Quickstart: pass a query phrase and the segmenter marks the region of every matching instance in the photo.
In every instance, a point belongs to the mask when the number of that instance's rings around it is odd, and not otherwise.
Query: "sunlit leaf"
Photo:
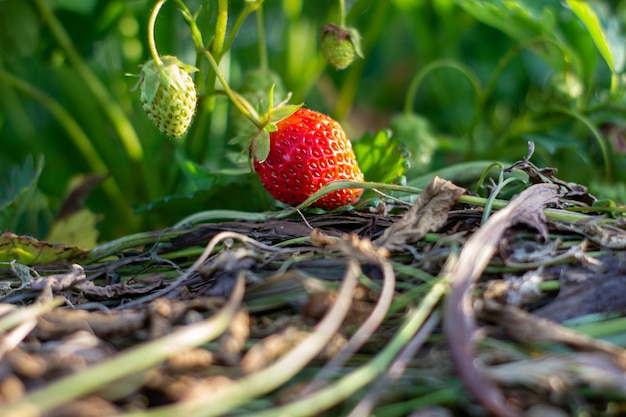
[[[367,181],[390,183],[397,181],[402,177],[406,168],[407,164],[403,154],[402,145],[396,140],[390,136],[388,131],[384,130],[375,134],[368,132],[358,141],[353,146],[360,167]]]
[[[18,263],[26,265],[41,264],[80,259],[88,253],[85,249],[74,246],[52,243],[41,241],[29,236],[19,236],[12,233],[5,233],[0,236],[0,262],[7,262],[15,261]]]
[[[603,21],[593,8],[589,2],[580,0],[567,0],[567,4],[586,27],[596,46],[612,71],[619,72],[623,70],[626,57],[626,51],[623,37],[620,32],[618,20],[614,17],[608,17]]]
[[[72,213],[67,217],[57,221],[53,224],[47,237],[47,241],[57,243],[68,244],[89,249],[96,246],[99,233],[97,228],[98,216],[87,209],[82,209]]]
[[[459,5],[478,20],[503,32],[515,39],[521,40],[542,34],[550,34],[556,23],[556,12],[560,6],[558,0],[544,0],[540,2],[533,0],[504,1],[500,0],[457,0]]]

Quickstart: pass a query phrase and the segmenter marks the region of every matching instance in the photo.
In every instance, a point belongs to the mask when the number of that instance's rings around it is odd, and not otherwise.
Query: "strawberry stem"
[[[263,7],[262,5],[258,7],[257,14],[256,13],[257,30],[259,57],[260,68],[265,71],[268,69],[268,64],[267,49],[265,39],[265,30],[263,14]]]
[[[344,28],[346,27],[345,8],[345,0],[339,0],[339,24],[340,28]]]
[[[154,36],[156,19],[160,10],[163,5],[167,0],[158,0],[155,5],[151,13],[148,24],[148,42],[150,51],[154,61],[157,67],[162,67],[163,63],[159,55],[157,50]]]
[[[219,62],[222,56],[224,49],[223,50],[226,34],[228,19],[228,0],[218,0],[218,9],[216,27],[215,34],[211,46],[213,56],[216,57],[216,61]]]
[[[204,53],[216,74],[218,79],[222,85],[225,93],[240,112],[252,122],[257,128],[262,129],[264,126],[259,119],[259,117],[251,112],[252,106],[247,102],[244,104],[245,99],[236,93],[231,89],[212,54],[206,49]]]

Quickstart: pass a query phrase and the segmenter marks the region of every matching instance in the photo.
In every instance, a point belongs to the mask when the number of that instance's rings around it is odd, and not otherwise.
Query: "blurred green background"
[[[273,0],[259,1],[190,0],[184,2],[197,19],[203,42],[220,60],[220,66],[233,88],[241,89],[245,73],[258,68],[275,71],[293,100],[339,119],[354,142],[366,133],[392,128],[391,138],[411,153],[406,181],[434,170],[472,160],[517,161],[526,155],[528,140],[536,142],[535,165],[558,168],[560,179],[585,184],[597,197],[626,202],[626,104],[624,96],[626,1],[492,0],[359,0],[346,2],[347,24],[360,30],[365,56],[341,72],[327,66],[318,48],[320,29],[328,22],[338,23],[338,1]],[[157,19],[155,38],[160,55],[171,54],[201,69],[195,75],[201,97],[194,123],[186,136],[175,141],[162,136],[143,113],[137,92],[130,92],[142,63],[149,59],[147,22],[154,2],[141,0],[0,0],[0,230],[86,245],[135,232],[169,227],[190,213],[211,209],[262,211],[278,207],[250,170],[241,144],[229,144],[241,122],[230,107],[206,60],[196,51],[190,30],[174,1],[166,2]],[[71,224],[51,232],[58,220],[85,200],[86,208]],[[228,12],[225,40],[216,28]],[[108,175],[101,184],[97,182],[91,174]]]

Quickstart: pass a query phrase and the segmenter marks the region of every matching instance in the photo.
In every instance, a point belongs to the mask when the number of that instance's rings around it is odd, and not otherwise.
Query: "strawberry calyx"
[[[152,59],[146,62],[142,67],[139,81],[131,91],[136,90],[140,84],[142,87],[141,93],[148,105],[152,104],[160,86],[166,89],[172,89],[178,91],[185,91],[185,82],[182,77],[181,69],[189,73],[198,72],[198,68],[180,61],[176,56],[160,56],[160,63]]]
[[[277,130],[277,123],[287,118],[297,111],[303,104],[288,104],[291,97],[291,93],[288,94],[286,99],[277,105],[273,106],[273,99],[274,95],[273,91],[275,85],[272,85],[269,94],[269,108],[267,112],[259,116],[259,128],[253,135],[250,142],[250,156],[264,162],[270,151],[270,138],[269,134]]]

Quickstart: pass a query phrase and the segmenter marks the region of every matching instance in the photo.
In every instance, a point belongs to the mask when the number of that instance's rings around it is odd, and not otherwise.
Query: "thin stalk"
[[[195,121],[192,125],[185,141],[184,150],[187,154],[186,158],[193,158],[196,162],[200,163],[204,162],[205,155],[208,148],[207,133],[211,131],[213,113],[215,106],[214,94],[215,78],[212,68],[205,69],[204,53],[205,48],[201,32],[194,17],[189,10],[183,0],[175,0],[178,7],[190,30],[196,53],[196,66],[200,69],[195,74],[195,80],[198,91],[198,95],[205,98],[199,101],[196,111]]]
[[[213,56],[209,51],[205,50],[204,53],[211,65],[224,89],[224,91],[231,101],[243,115],[247,117],[258,129],[262,129],[263,125],[258,118],[250,112],[251,107],[244,104],[242,97],[234,92],[230,87],[227,81],[220,70],[217,62]]]
[[[145,343],[85,370],[59,380],[29,394],[14,402],[5,404],[0,412],[0,417],[33,417],[42,415],[72,400],[92,392],[122,378],[141,372],[164,361],[169,357],[178,353],[201,345],[216,338],[225,331],[239,307],[243,298],[245,284],[244,273],[239,273],[235,286],[228,302],[217,314],[196,324],[190,325],[149,343]]]
[[[409,86],[405,100],[404,111],[407,115],[411,113],[415,103],[416,94],[424,79],[428,75],[438,69],[445,68],[453,69],[459,72],[467,78],[473,89],[476,96],[481,96],[481,91],[480,82],[470,69],[464,65],[452,60],[443,59],[434,61],[423,67],[414,77],[409,85]]]
[[[215,33],[212,43],[212,53],[215,58],[218,63],[221,58],[224,51],[224,41],[226,37],[227,26],[228,20],[228,0],[218,0],[218,9],[216,26]]]
[[[298,206],[287,209],[283,212],[278,214],[275,218],[281,218],[292,214],[298,210],[302,210],[329,193],[345,188],[377,189],[378,190],[404,192],[412,194],[420,194],[422,190],[414,187],[372,182],[344,181],[336,181],[326,185],[312,195],[306,200]],[[544,214],[549,218],[553,220],[559,220],[567,222],[575,222],[581,220],[590,219],[587,215],[570,211],[554,209],[544,209]],[[484,207],[490,201],[486,198],[467,195],[461,195],[458,200],[460,202]],[[511,201],[495,199],[491,201],[492,208],[497,209],[504,208]]]
[[[162,60],[161,60],[156,47],[154,33],[155,35],[155,27],[156,19],[160,10],[163,5],[167,0],[158,0],[153,9],[150,16],[148,24],[148,39],[149,49],[157,67],[163,66]]]
[[[409,115],[413,110],[416,94],[420,85],[426,76],[438,69],[445,68],[453,69],[465,76],[470,83],[475,95],[474,108],[473,116],[468,129],[468,150],[467,154],[468,159],[473,159],[474,151],[474,134],[482,113],[482,106],[484,102],[484,94],[480,82],[475,74],[466,66],[455,61],[445,59],[434,61],[425,66],[418,72],[410,83],[405,101],[404,112]]]
[[[346,20],[345,15],[346,15],[345,10],[345,0],[339,0],[339,25],[341,28],[345,28],[346,24]]]
[[[336,119],[341,120],[347,116],[354,103],[363,71],[365,67],[366,59],[359,59],[351,65],[346,78],[339,93],[339,96],[335,110],[334,115]],[[386,1],[378,1],[372,13],[372,19],[369,23],[363,38],[363,44],[364,54],[367,55],[375,41],[379,36],[384,27],[385,19],[390,2]]]
[[[564,107],[558,107],[553,109],[555,111],[570,116],[579,121],[588,128],[594,137],[601,151],[605,164],[605,175],[607,180],[611,180],[612,176],[612,166],[606,141],[602,134],[592,121],[577,110],[571,109]]]
[[[259,3],[263,3],[261,2],[252,3],[246,2],[245,7],[236,19],[225,41],[223,49],[226,51],[230,50],[231,47],[241,27],[248,16],[258,8],[261,9]]]
[[[257,32],[258,41],[259,61],[259,65],[262,70],[266,71],[268,68],[268,59],[266,43],[265,30],[263,10],[262,4],[258,9],[256,14]]]

